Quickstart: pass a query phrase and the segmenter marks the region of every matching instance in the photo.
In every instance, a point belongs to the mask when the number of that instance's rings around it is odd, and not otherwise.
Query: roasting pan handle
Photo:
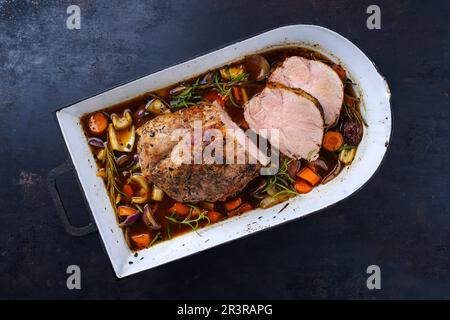
[[[55,206],[57,212],[65,228],[66,232],[73,236],[84,236],[94,232],[97,230],[96,225],[92,221],[88,224],[84,226],[78,227],[71,224],[66,210],[60,196],[58,189],[56,185],[56,178],[61,175],[69,171],[73,171],[73,167],[67,162],[65,162],[60,165],[52,169],[49,173],[47,177],[47,181],[49,190]]]

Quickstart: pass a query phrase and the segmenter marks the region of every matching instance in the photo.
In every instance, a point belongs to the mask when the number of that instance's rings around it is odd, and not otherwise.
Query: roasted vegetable
[[[131,175],[130,180],[138,185],[139,187],[138,195],[131,198],[131,202],[134,203],[139,204],[143,204],[147,202],[150,198],[150,189],[147,181],[145,177],[141,175]]]
[[[144,233],[140,234],[131,236],[131,240],[134,245],[135,246],[139,249],[143,249],[149,247],[150,245],[150,235],[147,233]]]
[[[355,156],[356,152],[356,147],[349,147],[351,148],[346,148],[342,149],[339,155],[339,160],[346,165],[347,165],[351,164]]]
[[[287,194],[281,194],[279,195],[271,196],[269,195],[262,199],[259,205],[259,207],[264,209],[269,208],[275,205],[285,201],[291,197],[293,195]]]
[[[225,216],[221,213],[216,211],[208,211],[207,215],[210,221],[214,223],[219,221],[223,219],[224,217]]]
[[[215,207],[215,204],[212,202],[211,202],[204,201],[199,204],[201,208],[205,209],[206,210],[213,211]]]
[[[135,129],[134,125],[124,130],[116,131],[113,125],[111,123],[108,128],[108,138],[112,149],[117,151],[124,152],[130,152],[133,150],[135,141]]]
[[[157,222],[155,214],[156,208],[156,206],[147,204],[144,207],[143,217],[143,221],[145,225],[149,228],[153,230],[157,230],[161,228],[161,225]]]
[[[120,156],[116,159],[116,163],[118,167],[122,167],[126,165],[126,164],[130,162],[131,158],[129,155],[122,155]]]
[[[171,112],[169,107],[160,99],[156,98],[154,98],[148,102],[145,107],[146,111],[150,112],[155,115],[166,114]]]
[[[111,117],[113,125],[115,130],[123,130],[128,128],[132,125],[133,121],[131,111],[128,109],[126,109],[121,117],[116,114],[112,114]]]
[[[125,217],[133,215],[139,212],[135,209],[127,206],[119,206],[117,209],[120,217]]]
[[[245,69],[243,65],[241,64],[237,65],[222,68],[220,71],[221,78],[224,80],[231,80],[245,73]]]
[[[96,176],[99,177],[104,178],[102,179],[106,178],[106,170],[103,168],[101,168],[97,170]]]
[[[362,138],[363,133],[363,129],[362,126],[357,123],[352,121],[349,121],[343,124],[342,130],[345,142],[352,145],[357,146],[360,142]]]
[[[267,60],[267,59],[260,55],[254,55],[247,57],[243,62],[246,71],[249,75],[249,79],[252,80],[260,81],[266,78],[267,78],[268,75],[270,71],[270,65]]]
[[[134,193],[132,186],[129,184],[124,184],[123,188],[122,189],[123,193],[129,197],[131,199],[133,197]]]
[[[104,148],[104,143],[100,138],[94,137],[90,137],[88,140],[88,144],[97,148]]]
[[[311,168],[307,167],[303,169],[296,175],[300,178],[308,182],[311,186],[315,186],[320,183],[321,179],[322,179],[321,176],[314,172]]]
[[[238,198],[233,199],[225,203],[224,206],[227,211],[231,211],[239,207],[242,203],[242,200],[239,196]]]
[[[248,211],[252,210],[254,208],[248,203],[244,203],[237,208],[228,212],[227,215],[231,217],[232,216],[239,215]]]
[[[101,112],[96,112],[90,116],[88,122],[88,126],[91,132],[92,133],[96,135],[102,135],[106,130],[108,126],[108,119],[106,115]]]
[[[336,131],[328,131],[324,136],[322,144],[323,148],[331,152],[337,151],[343,144],[344,143],[344,139],[342,135],[338,132]]]
[[[123,222],[119,224],[119,227],[128,227],[133,224],[142,217],[142,213],[138,211],[134,212],[136,213],[126,216],[126,218]]]
[[[325,175],[322,181],[322,184],[326,184],[327,183],[333,179],[339,174],[343,167],[341,161],[337,160],[339,161],[336,161],[336,165],[332,171],[326,176]]]
[[[294,185],[296,191],[300,194],[304,194],[310,192],[312,189],[313,188],[309,183],[302,179],[297,179]]]
[[[164,196],[164,191],[157,186],[155,185],[154,184],[152,188],[152,192],[151,199],[154,201],[158,201],[158,202],[163,200]]]
[[[203,96],[203,99],[209,102],[213,102],[216,101],[220,105],[223,107],[225,107],[225,101],[221,95],[217,92],[213,91],[211,91],[209,92]]]
[[[182,203],[176,202],[168,211],[173,214],[174,214],[178,216],[186,216],[189,214],[190,210],[190,208],[186,205]]]

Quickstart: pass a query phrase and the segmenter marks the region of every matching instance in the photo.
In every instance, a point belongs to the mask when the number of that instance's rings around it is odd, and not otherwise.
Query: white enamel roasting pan
[[[310,25],[293,25],[275,29],[141,78],[64,108],[56,112],[56,116],[81,186],[117,277],[121,278],[189,255],[218,245],[298,218],[327,207],[349,196],[363,186],[378,169],[386,152],[391,133],[390,91],[386,82],[366,55],[347,39],[332,31],[322,27]],[[105,108],[151,91],[165,87],[237,60],[247,55],[270,49],[289,45],[310,47],[324,54],[334,61],[342,64],[349,73],[349,77],[357,84],[357,90],[363,101],[362,113],[368,124],[354,162],[341,173],[338,177],[327,184],[318,186],[309,194],[292,198],[287,208],[279,212],[287,203],[283,203],[269,209],[257,209],[253,211],[201,229],[199,233],[191,232],[141,251],[135,256],[126,245],[123,234],[116,222],[115,216],[102,180],[96,176],[96,165],[80,124],[80,117],[84,114]]]

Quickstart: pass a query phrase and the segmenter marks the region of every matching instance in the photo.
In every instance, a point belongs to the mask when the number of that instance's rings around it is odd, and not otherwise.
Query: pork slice
[[[279,83],[289,87],[302,89],[317,99],[323,108],[325,119],[325,126],[328,127],[336,123],[340,114],[344,96],[344,87],[342,82],[336,72],[330,67],[324,63],[319,61],[311,60],[301,57],[293,56],[288,58],[279,66],[273,71],[269,78],[269,81]]]
[[[270,130],[278,130],[278,148],[282,153],[291,158],[297,159],[301,158],[311,160],[316,158],[321,147],[324,130],[324,120],[322,110],[317,100],[301,90],[296,90],[280,85],[269,84],[262,92],[256,95],[245,105],[244,116],[250,128],[270,141],[272,145],[277,144],[276,138],[270,134]]]

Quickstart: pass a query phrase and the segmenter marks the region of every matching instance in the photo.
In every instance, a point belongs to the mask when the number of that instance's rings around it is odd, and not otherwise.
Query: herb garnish
[[[296,195],[299,193],[295,189],[293,185],[294,179],[289,176],[288,171],[289,164],[293,159],[289,160],[285,158],[279,168],[277,173],[270,177],[266,187],[262,190],[266,192],[275,188],[278,192],[272,196],[275,197],[281,195]]]
[[[201,221],[207,221],[207,224],[209,224],[210,220],[207,215],[207,211],[203,210],[201,210],[201,212],[197,218],[191,218],[194,210],[199,210],[199,208],[193,205],[187,204],[190,208],[190,212],[186,218],[182,220],[178,220],[175,214],[173,214],[170,216],[166,216],[166,219],[173,223],[181,225],[185,225],[190,227],[193,231],[197,232],[197,230]]]

